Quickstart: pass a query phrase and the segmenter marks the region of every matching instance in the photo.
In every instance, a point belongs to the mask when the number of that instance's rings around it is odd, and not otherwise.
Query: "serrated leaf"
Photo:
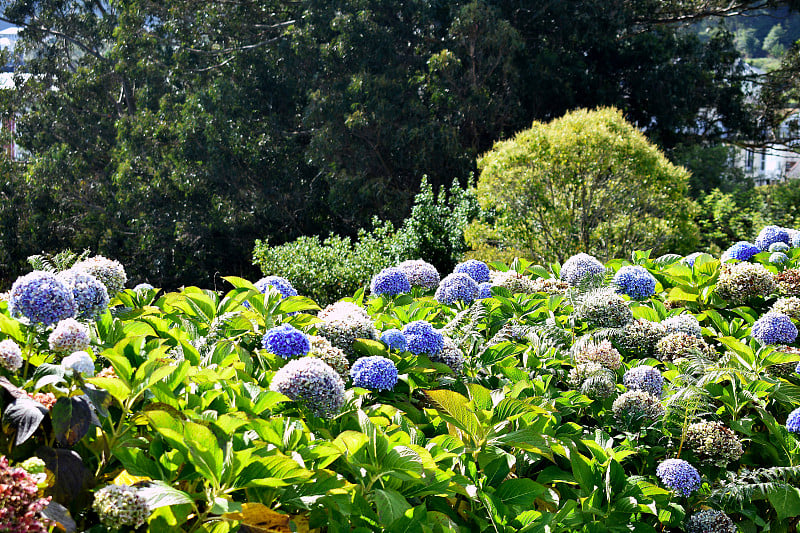
[[[6,409],[3,414],[3,425],[8,425],[14,427],[17,433],[15,441],[15,445],[19,446],[30,438],[48,414],[48,410],[42,404],[26,397],[15,399]]]
[[[391,489],[375,489],[373,495],[373,497],[381,523],[387,525],[391,524],[404,515],[407,510],[411,509],[411,505],[407,501],[399,492]]]
[[[475,413],[469,409],[467,398],[456,392],[448,390],[431,390],[424,392],[435,404],[442,417],[452,423],[469,437],[481,441],[485,438],[485,431]]]
[[[144,498],[147,504],[150,509],[155,509],[159,507],[179,505],[182,504],[189,504],[194,505],[194,502],[190,495],[172,487],[162,481],[152,481],[142,488],[138,489],[138,494]]]

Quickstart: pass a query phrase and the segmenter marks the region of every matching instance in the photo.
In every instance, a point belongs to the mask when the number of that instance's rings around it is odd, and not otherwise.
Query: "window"
[[[754,159],[754,152],[750,150],[746,150],[745,153],[745,167],[746,171],[752,171],[753,167]]]

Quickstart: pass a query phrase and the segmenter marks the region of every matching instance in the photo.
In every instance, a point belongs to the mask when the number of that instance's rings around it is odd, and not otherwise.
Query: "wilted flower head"
[[[646,365],[640,365],[630,369],[623,375],[623,383],[628,390],[640,390],[648,393],[660,398],[663,391],[663,378],[660,372],[652,366]]]
[[[459,374],[463,371],[464,361],[464,355],[462,351],[451,338],[445,337],[444,340],[444,348],[437,353],[429,355],[429,357],[432,362],[441,363],[447,365],[454,373]]]
[[[662,321],[661,323],[666,329],[667,333],[671,333],[680,332],[700,338],[702,338],[702,331],[701,326],[697,318],[693,315],[686,313],[670,317]]]
[[[386,390],[392,390],[396,384],[398,379],[398,372],[394,362],[387,358],[380,356],[371,356],[358,358],[353,365],[350,372],[353,382],[353,386],[367,389],[375,391]]]
[[[755,240],[755,245],[762,251],[768,250],[771,245],[778,242],[789,244],[789,236],[787,231],[780,227],[772,225],[764,227],[759,233]]]
[[[746,241],[739,241],[733,245],[722,254],[721,258],[721,262],[724,263],[729,260],[733,259],[741,261],[747,261],[760,252],[760,249],[756,246]]]
[[[639,357],[648,357],[654,354],[656,345],[667,333],[666,327],[662,323],[655,322],[640,318],[628,323],[622,330],[615,334],[614,338],[617,345],[621,351],[627,355]]]
[[[613,371],[621,367],[621,356],[618,350],[614,348],[611,342],[606,339],[598,343],[589,342],[580,347],[576,353],[574,359],[577,364],[590,362],[598,364]]]
[[[760,318],[753,324],[751,333],[754,338],[763,344],[791,344],[797,337],[798,333],[798,329],[792,322],[789,316],[782,313],[774,312],[768,312]]]
[[[473,259],[468,260],[458,264],[454,269],[453,273],[462,273],[466,274],[478,283],[490,281],[490,270],[487,264],[481,261]]]
[[[734,432],[719,422],[702,421],[688,426],[686,436],[686,441],[691,450],[700,457],[721,465],[737,460],[744,454],[741,442]]]
[[[112,297],[124,289],[127,278],[124,268],[121,263],[115,260],[108,259],[102,256],[98,255],[75,264],[72,269],[85,271],[95,276],[106,288],[109,296]]]
[[[15,533],[46,533],[50,523],[42,516],[41,511],[48,505],[50,498],[39,498],[37,482],[27,471],[20,467],[10,468],[7,457],[0,457],[0,531]]]
[[[298,292],[286,278],[279,276],[267,276],[254,283],[254,285],[262,294],[267,292],[268,287],[272,287],[280,294],[283,299],[292,296],[297,296]]]
[[[632,313],[623,299],[611,288],[596,290],[582,298],[575,307],[575,315],[579,318],[586,321],[591,327],[621,327],[632,320]]]
[[[737,528],[731,519],[722,511],[710,509],[706,509],[693,514],[686,523],[686,533],[737,533]]]
[[[665,411],[659,399],[655,396],[647,392],[639,390],[629,390],[618,397],[613,403],[612,408],[615,418],[625,427],[635,428],[660,419],[664,416]]]
[[[688,496],[700,488],[701,484],[701,480],[698,470],[685,460],[679,459],[668,459],[659,464],[656,470],[656,474],[663,484],[678,494],[684,496]]]
[[[530,294],[537,292],[537,286],[532,279],[513,270],[503,272],[499,271],[492,272],[491,278],[491,282],[493,286],[503,287],[513,294],[519,293]]]
[[[13,315],[23,315],[32,322],[48,326],[54,324],[63,319],[74,317],[77,309],[72,291],[52,273],[41,271],[34,271],[17,279],[11,289],[9,299],[9,309]]]
[[[142,526],[150,515],[150,511],[144,498],[137,493],[136,489],[127,485],[108,485],[95,492],[94,501],[92,508],[98,515],[101,522],[112,530],[116,530],[124,526],[131,526],[135,528]]]
[[[76,317],[95,320],[108,309],[109,297],[106,287],[100,280],[93,275],[85,271],[72,268],[57,275],[58,279],[64,283],[72,292],[76,306]]]
[[[739,263],[737,264],[723,264],[720,272],[715,291],[722,298],[732,303],[745,303],[748,299],[760,296],[766,297],[776,289],[774,276],[761,264]]]
[[[469,303],[476,299],[479,291],[477,282],[471,277],[464,273],[453,273],[442,279],[435,293],[434,298],[441,304],[449,305],[459,300]]]
[[[270,384],[270,390],[281,393],[293,400],[301,403],[317,416],[324,417],[331,417],[338,413],[345,401],[345,391],[343,379],[330,365],[315,357],[304,357],[299,359],[293,359],[275,373]]]
[[[781,294],[789,296],[800,296],[800,269],[788,269],[779,273],[774,277],[777,284],[778,290]]]
[[[425,289],[432,289],[438,286],[440,279],[439,273],[435,267],[429,263],[420,259],[418,260],[408,260],[400,263],[397,267],[405,273],[412,287],[419,287]]]
[[[703,356],[710,359],[714,359],[716,354],[712,348],[706,343],[704,339],[689,335],[683,332],[675,332],[667,335],[658,342],[655,349],[655,357],[662,361],[676,361],[693,353],[698,353]]]
[[[78,373],[88,377],[92,377],[95,371],[94,366],[94,362],[89,354],[84,351],[76,351],[63,359],[61,364],[65,368],[70,368],[76,373]]]
[[[370,316],[365,310],[350,302],[338,302],[323,309],[317,316],[323,321],[316,325],[318,335],[325,337],[334,346],[342,350],[349,357],[354,357],[353,344],[356,339],[363,339],[374,340],[378,339],[379,335]]]
[[[407,340],[401,331],[397,329],[390,329],[381,333],[380,340],[390,348],[399,351],[406,351],[407,347]]]
[[[534,278],[532,288],[534,293],[559,294],[564,294],[570,286],[569,284],[559,279],[551,278]]]
[[[22,367],[23,361],[21,348],[12,339],[7,339],[0,342],[0,366],[12,372],[18,370]]]
[[[311,348],[308,354],[309,357],[315,357],[321,360],[330,366],[344,379],[349,375],[349,363],[345,354],[342,350],[332,345],[328,340],[323,337],[317,336],[310,336],[309,339],[311,344]]]
[[[86,349],[89,345],[91,341],[90,334],[88,328],[73,318],[69,318],[59,322],[48,338],[49,345],[50,349],[56,352],[73,352]]]
[[[779,252],[787,252],[791,247],[785,242],[780,241],[774,243],[769,246],[768,251],[772,253]]]
[[[493,297],[491,290],[493,286],[492,282],[483,282],[478,285],[479,290],[477,299],[485,299]]]
[[[432,324],[423,320],[408,323],[403,327],[402,332],[406,339],[407,343],[407,350],[415,355],[424,354],[429,356],[438,354],[444,347],[444,338],[443,334],[433,328]]]
[[[614,284],[617,286],[617,292],[625,294],[635,300],[644,300],[655,294],[656,280],[648,270],[641,266],[637,265],[627,265],[618,270],[613,279]]]
[[[785,297],[777,300],[772,306],[771,311],[782,313],[796,320],[800,320],[800,298],[796,297]]]
[[[586,363],[579,363],[569,372],[569,381],[572,386],[583,394],[593,399],[600,399],[609,397],[613,395],[616,389],[613,372],[597,363],[591,362]]]
[[[284,323],[283,325],[274,327],[267,331],[263,337],[262,344],[264,349],[285,359],[305,355],[311,350],[310,341],[307,335],[293,326]]]
[[[585,253],[579,253],[569,258],[562,266],[560,272],[560,278],[571,286],[576,287],[580,285],[584,280],[597,279],[604,277],[606,273],[606,269],[604,265],[594,257]]]
[[[374,295],[379,295],[396,296],[400,294],[411,292],[411,285],[405,273],[402,269],[394,267],[390,267],[382,270],[371,279],[370,292]]]

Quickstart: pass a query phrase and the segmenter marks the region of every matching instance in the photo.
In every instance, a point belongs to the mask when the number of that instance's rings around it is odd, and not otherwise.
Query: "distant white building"
[[[13,51],[16,43],[18,39],[19,27],[11,27],[4,30],[0,31],[0,48],[9,50]]]
[[[747,176],[753,179],[755,185],[769,185],[782,182],[787,180],[800,178],[800,146],[796,146],[793,151],[792,146],[782,145],[775,145],[765,148],[742,148],[738,150],[735,162],[736,166],[744,171]],[[800,120],[800,110],[796,110],[784,121],[779,133],[780,138],[789,138],[790,130],[797,131],[797,125]]]

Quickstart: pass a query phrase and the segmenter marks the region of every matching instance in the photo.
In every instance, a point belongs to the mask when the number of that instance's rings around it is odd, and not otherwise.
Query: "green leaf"
[[[146,486],[137,490],[137,493],[145,499],[149,509],[155,509],[160,507],[184,504],[189,504],[194,505],[194,502],[190,495],[169,485],[162,481],[152,481]]]
[[[547,492],[548,488],[530,479],[524,478],[518,478],[516,479],[509,479],[505,481],[499,486],[495,495],[506,505],[526,508],[531,506],[535,499]]]
[[[778,514],[777,518],[781,521],[800,515],[800,489],[788,485],[784,485],[773,489],[768,492],[767,496],[771,504]]]
[[[322,309],[311,299],[304,296],[291,296],[282,300],[280,304],[276,307],[276,312],[289,314],[288,313],[312,311],[316,311]]]
[[[407,510],[411,509],[411,505],[407,501],[399,492],[391,489],[377,489],[373,491],[373,497],[381,523],[385,525],[390,525],[405,514]]]
[[[22,330],[20,322],[7,316],[7,315],[0,313],[0,330],[7,335],[21,344],[25,345],[25,335]]]
[[[131,390],[121,379],[117,378],[90,378],[85,381],[107,391],[122,405],[125,399],[129,397]]]
[[[17,431],[15,443],[18,446],[30,438],[47,415],[48,411],[43,405],[29,398],[17,398],[5,410],[2,417],[3,425],[14,427]]]
[[[475,413],[468,408],[469,399],[456,392],[448,390],[432,390],[424,392],[436,405],[441,416],[452,423],[464,432],[468,436],[481,441],[485,438],[485,430],[481,425]]]
[[[379,356],[388,357],[389,353],[386,347],[383,343],[377,341],[365,339],[360,339],[353,342],[353,350],[366,356]]]

